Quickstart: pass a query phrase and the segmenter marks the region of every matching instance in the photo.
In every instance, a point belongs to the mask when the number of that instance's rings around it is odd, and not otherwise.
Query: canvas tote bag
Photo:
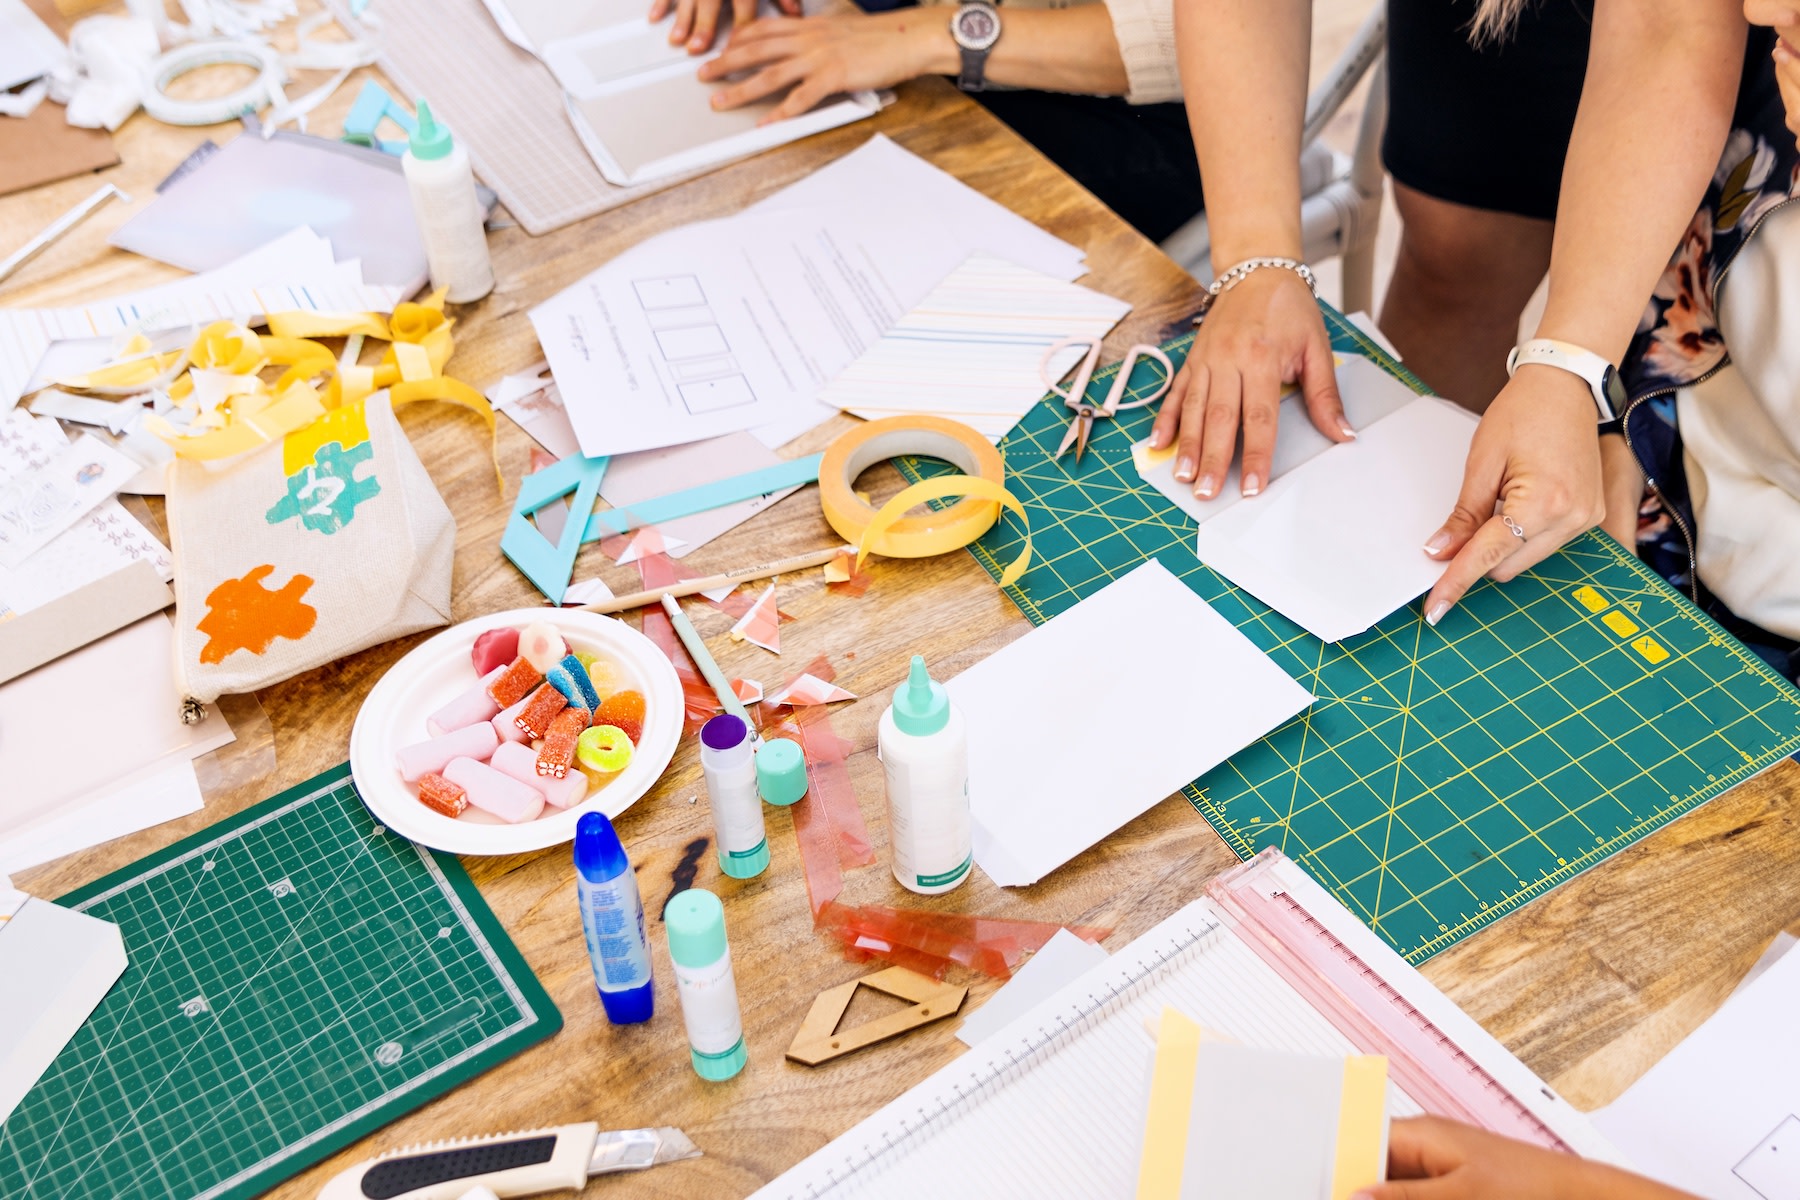
[[[396,420],[387,391],[379,391],[362,402],[333,409],[316,422],[219,467],[181,458],[171,465],[167,509],[175,562],[178,685],[184,698],[184,719],[199,720],[206,705],[222,694],[253,691],[382,642],[449,623],[455,526],[452,516]]]

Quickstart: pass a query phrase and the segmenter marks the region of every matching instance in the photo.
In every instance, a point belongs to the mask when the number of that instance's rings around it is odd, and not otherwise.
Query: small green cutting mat
[[[1032,566],[1007,594],[1038,625],[1155,556],[1318,698],[1313,707],[1184,790],[1189,800],[1244,860],[1272,844],[1300,863],[1414,965],[1800,748],[1800,694],[1611,539],[1592,532],[1510,584],[1481,583],[1433,630],[1411,604],[1356,639],[1328,646],[1201,564],[1194,555],[1195,521],[1136,475],[1129,447],[1148,436],[1153,410],[1137,410],[1100,424],[1082,464],[1054,459],[1070,418],[1062,403],[1047,397],[1001,443],[1009,487],[1030,512]],[[1010,514],[970,551],[996,579],[1022,548],[1021,526]],[[1369,357],[1421,392],[1424,388],[1344,318],[1325,310],[1336,349]],[[914,480],[944,468],[929,460],[904,460],[901,470]],[[1179,366],[1193,340],[1190,333],[1164,347]],[[1354,497],[1321,519],[1355,521]],[[1156,367],[1142,367],[1132,391],[1153,385]],[[1097,403],[1115,372],[1109,370],[1090,384]]]
[[[456,860],[417,846],[377,825],[357,795],[346,764],[65,897],[61,903],[120,925],[129,959],[128,970],[0,1130],[0,1195],[13,1200],[237,1200],[255,1195],[560,1029],[560,1015]]]

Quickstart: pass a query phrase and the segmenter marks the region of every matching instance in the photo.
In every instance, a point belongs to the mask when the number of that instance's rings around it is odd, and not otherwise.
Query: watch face
[[[991,6],[983,3],[965,3],[959,9],[952,24],[952,30],[957,44],[966,49],[979,51],[989,49],[998,41],[1000,26],[997,14]]]
[[[1620,373],[1609,365],[1604,372],[1602,389],[1613,411],[1613,418],[1623,417],[1626,408],[1628,396]]]

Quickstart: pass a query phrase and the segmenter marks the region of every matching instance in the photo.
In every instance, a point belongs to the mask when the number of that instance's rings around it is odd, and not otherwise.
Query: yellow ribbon
[[[430,400],[454,403],[479,415],[488,427],[497,480],[505,487],[498,460],[496,419],[490,403],[472,387],[443,373],[454,349],[451,320],[443,313],[444,293],[440,291],[421,302],[401,303],[392,314],[295,312],[268,314],[268,334],[259,334],[235,322],[221,321],[205,327],[187,349],[155,355],[141,338],[123,348],[131,356],[85,375],[57,381],[64,386],[104,394],[128,394],[167,382],[167,396],[190,415],[185,429],[156,414],[145,425],[170,445],[178,456],[202,462],[232,457],[301,431],[340,409],[360,408],[375,391],[387,388],[393,407]],[[370,366],[341,362],[316,338],[375,338],[390,342],[378,364]],[[272,384],[261,373],[275,367],[282,371]],[[231,376],[242,382],[223,384],[218,375]]]

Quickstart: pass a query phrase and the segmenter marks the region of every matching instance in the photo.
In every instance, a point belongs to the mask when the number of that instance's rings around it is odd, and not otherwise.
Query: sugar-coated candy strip
[[[396,754],[397,766],[405,782],[414,783],[427,773],[441,773],[447,763],[458,757],[486,759],[499,744],[499,737],[490,723],[483,721],[474,725],[453,731],[427,741],[403,747]]]
[[[425,806],[440,814],[453,819],[461,815],[469,805],[466,789],[436,773],[427,773],[418,780],[418,797]]]
[[[515,824],[534,819],[542,812],[544,801],[542,794],[535,789],[481,762],[468,758],[458,758],[446,765],[443,774],[451,782],[461,785],[466,791],[471,804],[509,823]]]
[[[518,657],[519,631],[509,626],[485,631],[476,638],[471,651],[471,659],[477,673],[484,676],[496,667],[505,667]]]
[[[581,771],[572,771],[562,778],[539,776],[536,769],[539,754],[529,746],[521,743],[508,743],[500,746],[490,760],[490,765],[507,775],[537,789],[551,806],[561,809],[566,809],[580,803],[587,796],[588,779]]]
[[[583,707],[592,713],[600,703],[598,694],[585,667],[574,654],[569,654],[546,672],[546,681],[563,693],[570,705]]]
[[[529,661],[540,674],[544,674],[568,654],[568,647],[558,632],[546,622],[533,622],[521,631],[519,644],[520,654]]]
[[[435,736],[491,720],[500,710],[501,706],[494,701],[487,689],[505,672],[503,666],[494,669],[485,675],[478,684],[463,693],[427,718],[427,730]]]
[[[536,765],[538,775],[556,779],[565,778],[574,759],[579,736],[588,727],[591,717],[590,711],[582,707],[568,706],[553,719],[544,737]]]
[[[525,698],[543,681],[543,675],[527,659],[522,656],[513,661],[490,687],[490,696],[500,708],[508,708]]]
[[[568,706],[563,694],[546,683],[533,692],[514,722],[526,735],[528,739],[536,739],[544,737],[552,720]]]

